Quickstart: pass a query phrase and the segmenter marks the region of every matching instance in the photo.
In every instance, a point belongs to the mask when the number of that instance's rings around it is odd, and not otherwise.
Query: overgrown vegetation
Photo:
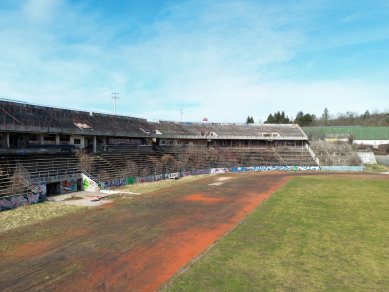
[[[368,172],[389,172],[389,167],[386,166],[381,164],[366,164],[365,167],[365,171]]]
[[[389,180],[367,179],[362,180],[348,179],[302,177],[293,179],[256,210],[239,226],[219,242],[206,254],[196,262],[169,287],[168,291],[346,291],[385,291],[389,286],[389,259],[388,255],[389,229],[389,203],[388,196]]]

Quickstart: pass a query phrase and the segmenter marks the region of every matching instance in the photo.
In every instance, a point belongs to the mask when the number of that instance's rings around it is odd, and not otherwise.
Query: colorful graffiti
[[[231,172],[248,172],[253,171],[257,172],[270,171],[319,171],[321,167],[317,166],[253,166],[251,167],[237,167],[231,168]]]
[[[42,182],[41,183],[37,185],[33,185],[33,188],[32,193],[37,194],[44,196],[46,196],[47,192],[46,185],[46,183]]]
[[[126,182],[129,180],[125,179],[114,179],[116,180],[111,180],[103,182],[100,183],[100,188],[103,189],[113,187],[117,187],[129,184]]]
[[[177,173],[170,173],[169,175],[169,179],[178,179],[180,177],[180,173],[176,172]]]
[[[132,184],[130,185],[135,184],[135,177],[128,177],[127,180],[127,184]]]
[[[228,172],[228,169],[226,168],[212,168],[210,171],[211,174],[220,174]]]
[[[98,183],[93,180],[86,175],[84,174],[82,174],[82,179],[83,189],[84,191],[95,192],[99,192],[100,190]]]
[[[0,211],[13,209],[19,207],[27,205],[34,204],[44,201],[46,196],[38,193],[34,194],[35,193],[27,193],[29,194],[22,195],[18,195],[1,198],[0,199]]]
[[[63,183],[62,184],[63,192],[65,193],[69,192],[73,192],[77,191],[77,181],[73,180],[65,180],[61,182]]]

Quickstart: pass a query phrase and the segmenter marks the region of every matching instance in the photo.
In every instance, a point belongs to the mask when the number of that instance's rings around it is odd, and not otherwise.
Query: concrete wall
[[[355,172],[364,171],[365,167],[363,166],[320,166],[321,170],[326,171],[330,171],[347,172]]]
[[[82,174],[83,189],[84,191],[95,192],[99,192],[100,190],[100,188],[97,183],[87,176],[88,175]]]
[[[29,193],[29,194],[11,196],[7,197],[0,197],[0,211],[13,209],[22,206],[39,203],[45,200],[45,196],[38,194]]]
[[[356,152],[359,157],[361,160],[363,164],[377,164],[377,162],[375,156],[373,152]]]
[[[83,136],[79,136],[71,135],[70,138],[70,144],[80,148],[84,148],[85,146],[85,137]],[[80,139],[80,144],[75,144],[74,141],[76,139]]]

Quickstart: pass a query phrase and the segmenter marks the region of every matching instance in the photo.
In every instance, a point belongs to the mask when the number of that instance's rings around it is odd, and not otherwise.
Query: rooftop
[[[92,112],[57,108],[31,104],[7,100],[0,100],[0,130],[5,131],[40,132],[79,134],[83,134],[115,136],[151,137],[178,138],[189,138],[191,137],[213,139],[231,138],[274,139],[294,139],[305,140],[307,137],[298,125],[292,124],[279,125],[267,124],[256,125],[248,124],[218,123],[203,123],[183,122],[183,123],[167,121],[151,122],[146,119]]]

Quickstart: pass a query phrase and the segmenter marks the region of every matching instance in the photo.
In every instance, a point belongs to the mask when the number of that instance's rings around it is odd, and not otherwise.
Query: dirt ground
[[[265,175],[257,174],[234,175],[228,174],[221,177],[233,177],[227,180],[220,180],[220,176],[206,178],[192,183],[174,186],[146,195],[130,197],[125,196],[114,199],[112,203],[79,213],[67,215],[53,220],[19,228],[2,234],[0,242],[0,290],[5,291],[149,291],[157,289],[194,258],[198,256],[222,236],[236,225],[261,202],[267,198],[293,175],[284,173],[280,174]],[[375,175],[363,175],[370,178]]]

